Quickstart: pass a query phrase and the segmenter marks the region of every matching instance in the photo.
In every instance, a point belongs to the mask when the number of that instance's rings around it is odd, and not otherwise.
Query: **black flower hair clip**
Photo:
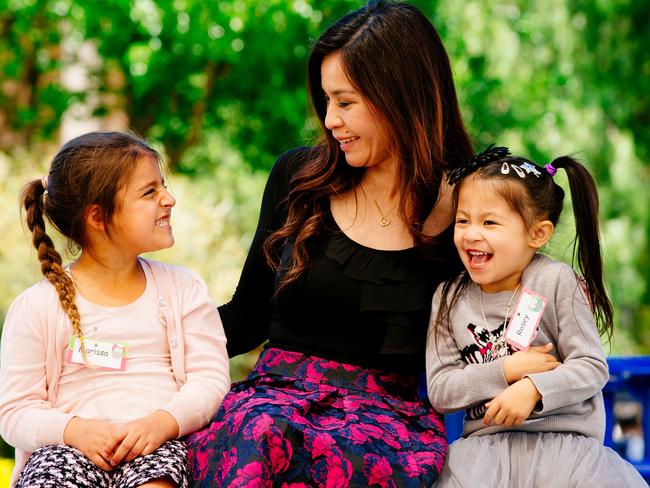
[[[502,159],[511,154],[507,147],[495,147],[492,143],[486,150],[474,156],[467,162],[450,170],[447,175],[447,182],[451,185],[455,185],[461,180],[475,171],[491,162]]]

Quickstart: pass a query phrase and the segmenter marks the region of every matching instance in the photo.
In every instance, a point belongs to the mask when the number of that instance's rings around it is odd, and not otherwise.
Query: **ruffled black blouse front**
[[[414,249],[387,251],[368,248],[355,242],[339,229],[330,213],[327,214],[327,227],[322,236],[309,246],[312,266],[301,279],[285,288],[276,299],[269,337],[269,345],[308,353],[360,365],[398,371],[420,372],[424,370],[423,354],[434,282],[432,272]]]
[[[273,284],[269,284],[269,269],[249,254],[237,291],[231,302],[219,308],[228,338],[231,355],[247,350],[243,343],[253,348],[256,340],[268,338],[268,346],[303,352],[334,360],[391,371],[416,374],[424,371],[424,352],[432,295],[442,276],[437,270],[441,265],[426,259],[414,248],[394,251],[372,249],[353,241],[341,230],[329,212],[325,215],[325,229],[309,245],[311,266],[303,276],[274,296],[276,277],[273,273]],[[262,239],[281,222],[277,205],[286,196],[291,165],[281,158],[272,171],[264,195],[259,229],[250,252],[261,252]],[[284,256],[290,256],[292,242],[285,245]],[[257,286],[252,285],[254,275],[258,277]]]

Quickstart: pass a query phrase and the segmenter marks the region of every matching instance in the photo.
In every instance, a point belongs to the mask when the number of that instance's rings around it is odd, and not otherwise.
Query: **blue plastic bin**
[[[641,421],[645,445],[644,458],[639,462],[631,462],[646,480],[650,482],[650,356],[621,356],[608,358],[610,379],[603,391],[606,413],[606,421],[605,444],[613,448],[615,447],[612,435],[616,420],[614,414],[614,406],[617,399],[622,397],[633,399],[641,404],[643,414]]]

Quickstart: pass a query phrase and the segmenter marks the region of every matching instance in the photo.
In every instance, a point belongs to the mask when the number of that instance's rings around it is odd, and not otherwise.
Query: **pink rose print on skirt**
[[[340,449],[335,448],[327,452],[325,457],[316,462],[312,468],[313,478],[319,488],[347,488],[350,484],[350,479],[352,475],[352,464],[343,455]]]
[[[333,437],[326,433],[319,433],[305,432],[305,449],[310,452],[312,457],[316,458],[331,450],[331,448],[337,444]]]
[[[231,483],[227,485],[233,488],[272,488],[273,484],[266,466],[260,462],[253,462],[237,470],[236,477]]]
[[[188,438],[189,470],[195,487],[279,487],[294,488],[317,487],[332,488],[355,487],[391,487],[418,488],[432,485],[441,470],[447,448],[442,417],[428,404],[417,399],[417,378],[364,368],[294,352],[288,353],[273,348],[263,350],[253,371],[246,380],[234,384],[209,427]]]
[[[244,429],[244,435],[247,439],[251,439],[258,440],[261,435],[265,434],[274,423],[273,418],[267,414],[262,414],[257,418],[253,421],[248,424]]]
[[[222,470],[218,475],[218,480],[222,483],[224,479],[229,473],[232,468],[236,465],[237,461],[237,456],[236,449],[232,448],[231,450],[223,453],[223,457]]]
[[[392,478],[393,471],[388,461],[383,457],[372,454],[366,454],[364,457],[364,465],[363,470],[369,482],[370,486],[378,486],[382,488],[395,488],[395,483]]]
[[[400,461],[409,477],[417,477],[430,468],[431,464],[437,466],[440,471],[444,463],[444,457],[442,454],[435,452],[426,452],[419,452],[411,453],[407,452],[400,454]]]
[[[262,452],[268,452],[268,456],[271,472],[275,474],[283,472],[288,469],[292,455],[293,450],[289,441],[285,439],[279,429],[274,427],[266,432],[263,439],[261,440],[259,448]]]

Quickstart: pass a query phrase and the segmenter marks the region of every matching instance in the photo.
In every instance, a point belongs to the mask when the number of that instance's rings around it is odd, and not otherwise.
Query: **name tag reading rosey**
[[[87,361],[85,364],[81,351],[81,346],[80,339],[75,336],[70,336],[66,360],[68,363],[81,364],[102,369],[119,370],[124,370],[126,365],[126,360],[128,347],[128,343],[122,343],[96,340],[88,337],[84,338],[84,344]]]
[[[534,338],[544,310],[547,304],[547,298],[528,288],[523,288],[519,299],[507,328],[505,336],[506,342],[516,349],[526,351],[528,350]]]

